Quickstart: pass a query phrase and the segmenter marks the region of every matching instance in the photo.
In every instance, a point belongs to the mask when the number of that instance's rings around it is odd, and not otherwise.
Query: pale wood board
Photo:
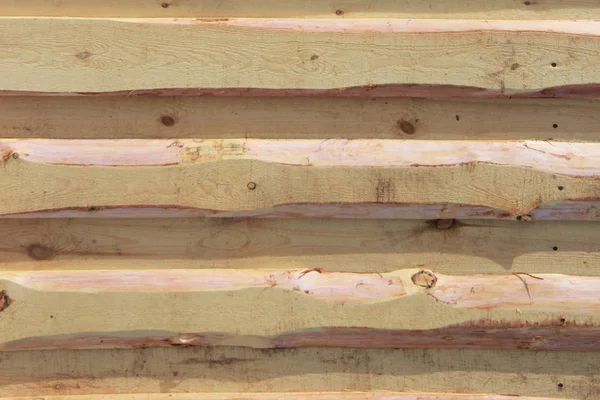
[[[437,217],[454,218],[455,214],[445,211],[465,207],[460,216],[529,219],[529,213],[546,206],[544,219],[558,218],[551,207],[563,208],[558,217],[579,213],[579,218],[595,219],[600,190],[596,144],[547,142],[386,141],[320,140],[252,140],[248,139],[192,140],[71,140],[4,140],[0,143],[3,160],[4,179],[0,183],[0,215],[11,216],[42,212],[63,212],[72,217],[107,209],[121,210],[124,217],[149,209],[195,210],[205,216],[318,216],[398,218],[406,215],[396,210],[414,206],[417,218],[432,218],[427,212],[429,206],[438,206]]]
[[[280,1],[276,0],[248,1],[208,0],[89,0],[85,1],[75,0],[30,0],[26,2],[15,0],[5,0],[0,3],[0,15],[11,16],[58,16],[97,17],[241,17],[348,18],[437,18],[508,19],[597,19],[600,14],[598,3],[593,0],[552,0],[540,1],[510,0],[440,0],[433,2],[425,2],[417,0],[386,0],[374,2],[367,2],[360,0],[298,0]]]
[[[600,230],[594,222],[540,221],[530,223],[484,220],[458,220],[447,229],[440,229],[435,221],[400,220],[246,219],[31,219],[0,220],[0,269],[17,271],[36,270],[93,270],[100,266],[105,269],[222,268],[249,269],[296,269],[311,266],[322,268],[326,271],[371,272],[388,272],[405,268],[425,268],[448,274],[503,273],[507,272],[556,273],[585,276],[595,275],[600,267]],[[449,227],[445,222],[440,222],[440,227]]]
[[[123,350],[35,351],[0,353],[0,392],[5,396],[85,395],[90,394],[141,393],[232,392],[242,393],[251,392],[361,391],[377,391],[481,393],[595,400],[600,394],[600,353],[488,350],[442,350],[346,349],[334,348],[267,350],[263,349],[178,347],[174,348]]]
[[[381,98],[261,97],[171,97],[124,96],[114,97],[0,97],[0,138],[122,139],[179,137],[184,138],[301,138],[321,139],[340,138],[363,139],[371,138],[392,139],[449,140],[455,139],[488,140],[518,140],[527,139],[573,141],[600,141],[600,102],[556,99],[440,100],[431,99]]]
[[[0,58],[0,91],[7,93],[115,93],[130,94],[139,92],[166,93],[171,89],[203,93],[243,93],[249,88],[257,93],[291,89],[319,93],[338,93],[340,88],[355,88],[348,95],[363,95],[375,87],[391,95],[491,97],[515,94],[553,96],[567,95],[596,97],[600,91],[600,22],[592,21],[382,20],[366,20],[186,19],[88,19],[66,18],[6,18],[0,19],[6,51]]]

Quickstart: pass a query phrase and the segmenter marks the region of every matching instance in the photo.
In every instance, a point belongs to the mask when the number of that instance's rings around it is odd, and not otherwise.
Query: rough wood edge
[[[555,174],[600,179],[600,143],[593,143],[527,140],[522,141],[480,140],[422,140],[364,139],[181,139],[100,139],[96,140],[42,139],[0,139],[0,158],[6,161],[9,157],[32,163],[79,166],[165,166],[185,164],[197,164],[227,160],[254,160],[268,163],[308,167],[427,167],[450,166],[470,164],[484,164],[523,167]],[[410,123],[406,122],[408,131]]]
[[[57,209],[0,215],[0,219],[77,218],[239,218],[322,218],[343,219],[347,218],[376,219],[442,219],[446,220],[457,219],[487,219],[510,220],[526,223],[534,221],[559,221],[563,220],[580,221],[600,221],[600,200],[596,201],[575,201],[553,202],[542,205],[525,214],[513,214],[504,210],[475,206],[448,203],[440,204],[407,204],[353,203],[287,204],[247,211],[229,211],[202,209],[168,205],[157,207],[140,205],[135,207],[92,206],[85,208],[73,208]]]
[[[551,98],[593,100],[600,99],[600,83],[583,84],[556,86],[540,89],[518,91],[509,93],[505,91],[488,89],[472,86],[445,85],[433,84],[378,84],[330,89],[291,89],[241,88],[169,88],[141,89],[106,92],[44,92],[5,90],[0,90],[0,96],[130,96],[185,96],[260,97],[333,97],[400,98],[470,99],[534,99]]]

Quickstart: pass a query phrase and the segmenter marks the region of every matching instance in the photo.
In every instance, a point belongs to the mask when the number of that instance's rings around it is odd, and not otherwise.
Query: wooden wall
[[[421,400],[600,399],[600,4],[595,0],[320,0],[143,0],[4,0],[0,8],[0,399],[59,400],[275,399],[314,400]]]

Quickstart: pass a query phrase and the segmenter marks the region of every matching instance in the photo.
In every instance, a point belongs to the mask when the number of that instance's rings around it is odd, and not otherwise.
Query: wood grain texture
[[[553,99],[443,100],[395,98],[360,98],[282,97],[150,97],[144,96],[124,97],[0,97],[0,138],[120,139],[153,138],[230,138],[365,139],[373,138],[393,139],[450,140],[456,139],[517,140],[525,139],[575,141],[597,141],[600,137],[600,102]]]
[[[399,349],[345,349],[341,348],[269,349],[189,347],[172,347],[123,350],[35,351],[0,353],[0,390],[4,396],[32,396],[137,393],[164,393],[168,394],[229,391],[241,394],[251,392],[362,391],[391,391],[443,393],[448,392],[468,394],[495,393],[536,397],[594,399],[600,392],[598,373],[600,366],[600,352],[538,352],[505,350]]]
[[[445,221],[393,220],[252,219],[17,219],[0,221],[0,270],[94,270],[101,264],[104,269],[221,268],[244,269],[299,269],[311,264],[327,271],[368,272],[388,272],[405,268],[425,268],[448,274],[500,273],[526,271],[587,276],[596,274],[600,266],[600,233],[595,222],[552,222],[516,223],[509,221],[477,220],[460,220],[448,227]]]
[[[599,306],[596,301],[600,278],[519,272],[500,275],[446,275],[422,269],[409,269],[383,273],[347,273],[323,271],[319,267],[300,270],[126,270],[2,272],[0,282],[4,293],[11,301],[0,313],[0,350],[107,348],[166,346],[238,346],[259,348],[332,347],[409,348],[432,347],[593,351],[600,350]]]
[[[3,140],[0,144],[3,159],[4,177],[1,183],[0,215],[40,217],[39,212],[54,212],[58,216],[79,216],[106,209],[128,216],[140,208],[182,210],[206,216],[321,216],[386,218],[413,215],[422,218],[512,218],[529,220],[534,209],[542,210],[533,218],[546,219],[565,218],[570,215],[585,219],[597,219],[596,207],[600,194],[598,151],[595,144],[530,141],[525,142],[336,140],[170,140],[99,140],[95,141],[37,140]]]
[[[559,21],[381,20],[175,19],[83,19],[61,18],[9,18],[0,19],[6,53],[0,59],[0,91],[5,94],[16,93],[79,93],[228,94],[271,94],[278,91],[283,95],[308,94],[331,94],[355,96],[378,95],[425,97],[498,97],[514,95],[552,97],[597,97],[600,92],[600,56],[597,51],[600,40],[600,23],[593,21]]]
[[[182,393],[173,395],[165,394],[135,394],[101,395],[86,396],[86,399],[93,400],[191,400],[311,400],[428,400],[513,400],[512,396],[500,395],[488,395],[484,394],[478,395],[452,394],[412,394],[385,392],[381,393],[351,392],[323,392],[319,393],[217,393],[212,394],[204,393]],[[81,400],[80,396],[68,396],[52,396],[46,399],[50,400]],[[523,400],[551,400],[551,397],[519,397]],[[6,400],[32,400],[32,397],[1,397]]]
[[[159,0],[148,1],[140,0],[89,0],[85,2],[74,0],[63,0],[59,2],[51,0],[33,0],[26,2],[15,0],[4,0],[0,5],[0,15],[9,16],[39,16],[132,17],[217,17],[334,18],[436,18],[507,19],[597,19],[600,13],[597,2],[590,0],[548,0],[541,2],[530,2],[506,0],[465,1],[449,0],[440,0],[429,4],[414,0],[388,0],[366,3],[360,0],[329,0],[325,1],[313,0],[280,2],[276,0],[235,2],[220,0],[173,0],[166,2]]]

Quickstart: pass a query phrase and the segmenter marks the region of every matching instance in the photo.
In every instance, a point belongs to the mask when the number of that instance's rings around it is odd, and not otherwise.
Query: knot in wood
[[[416,285],[428,289],[435,287],[437,282],[437,278],[432,271],[428,270],[421,270],[412,276],[412,282]]]
[[[4,290],[0,292],[0,312],[4,311],[6,309],[13,303],[13,299],[8,296],[7,292]]]

